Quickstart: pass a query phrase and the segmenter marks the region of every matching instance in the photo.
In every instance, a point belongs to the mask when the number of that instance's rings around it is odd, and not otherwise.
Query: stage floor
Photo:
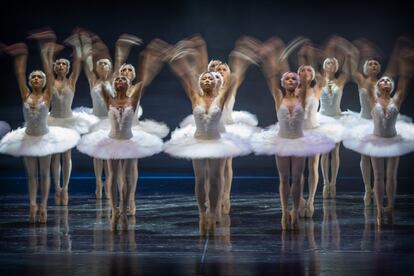
[[[128,231],[111,232],[109,223],[110,212],[107,200],[95,200],[92,193],[76,193],[71,195],[69,208],[53,206],[53,192],[50,197],[49,218],[46,226],[28,224],[28,200],[26,195],[4,195],[0,197],[0,275],[111,275],[115,274],[154,275],[271,275],[280,274],[299,275],[408,275],[414,267],[414,196],[398,195],[392,224],[391,217],[381,229],[376,228],[374,207],[364,208],[361,193],[339,194],[336,200],[324,200],[318,195],[316,202],[314,219],[301,219],[300,230],[293,232],[282,232],[280,226],[280,206],[278,194],[274,192],[237,192],[232,195],[232,208],[230,216],[224,217],[217,229],[215,237],[199,238],[198,213],[194,196],[189,192],[175,192],[163,193],[142,189],[137,196],[137,213],[135,218],[130,217]]]

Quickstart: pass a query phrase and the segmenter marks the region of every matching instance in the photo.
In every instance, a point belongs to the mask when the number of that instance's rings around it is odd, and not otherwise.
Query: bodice
[[[372,119],[370,101],[369,103],[368,93],[366,89],[365,88],[361,88],[360,90],[359,88],[359,96],[361,109],[360,114],[361,117],[367,119]]]
[[[54,87],[52,88],[51,103],[51,109],[50,114],[52,117],[59,118],[67,118],[72,117],[72,111],[71,109],[74,96],[74,92],[69,86],[65,86],[59,91]]]
[[[113,107],[115,106],[110,106],[108,113],[108,117],[110,121],[111,127],[110,134],[109,132],[109,137],[116,139],[123,140],[130,139],[133,135],[131,129],[134,117],[134,109],[130,106],[119,108]]]
[[[378,103],[376,103],[374,108],[373,108],[371,113],[372,115],[374,126],[374,135],[382,137],[392,137],[397,134],[395,126],[399,112],[395,104],[391,101],[385,109]]]
[[[93,87],[91,91],[91,95],[93,108],[93,115],[100,117],[105,117],[108,115],[108,111],[103,97],[102,94],[102,88],[101,86],[102,82]],[[112,96],[113,96],[112,88],[109,82],[105,80],[104,84],[106,88],[106,90],[111,92]]]
[[[306,129],[310,129],[315,128],[319,126],[318,117],[317,111],[319,106],[319,102],[317,98],[313,95],[306,97],[306,102],[304,116],[304,128]]]
[[[29,135],[34,136],[40,136],[45,134],[49,132],[47,121],[48,113],[48,107],[44,101],[39,101],[36,105],[32,106],[26,102],[23,105],[23,113],[26,124],[26,128],[25,132]]]
[[[340,104],[343,92],[341,88],[337,86],[334,82],[329,81],[327,85],[326,86],[322,88],[320,99],[320,113],[327,116],[336,116],[341,114]]]
[[[196,127],[196,131],[195,132],[194,137],[198,139],[210,140],[215,139],[219,139],[221,132],[225,131],[225,129],[221,119],[222,113],[221,109],[216,105],[212,104],[207,111],[204,106],[200,105],[196,106],[193,111],[194,118]]]
[[[290,112],[289,109],[286,105],[282,104],[277,112],[277,116],[279,124],[279,130],[278,135],[283,138],[295,139],[296,138],[303,137],[304,111],[301,105],[297,103]]]

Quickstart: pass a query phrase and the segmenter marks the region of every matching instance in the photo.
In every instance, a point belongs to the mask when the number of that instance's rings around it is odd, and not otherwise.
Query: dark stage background
[[[320,3],[311,0],[306,3],[275,3],[271,1],[181,1],[172,2],[159,1],[141,2],[131,4],[118,1],[109,4],[102,2],[85,1],[81,2],[65,1],[24,3],[19,1],[3,3],[0,13],[0,41],[7,44],[23,41],[29,44],[30,54],[27,71],[41,67],[37,43],[25,40],[29,31],[47,26],[51,27],[56,33],[60,43],[70,34],[72,29],[78,26],[88,29],[98,34],[107,44],[113,55],[115,42],[119,35],[125,32],[137,35],[144,40],[144,45],[133,49],[128,60],[131,64],[136,64],[139,53],[152,38],[160,38],[170,43],[175,43],[185,37],[199,32],[207,41],[210,58],[226,60],[237,39],[244,34],[254,36],[263,40],[275,35],[283,39],[286,43],[300,35],[311,38],[315,43],[323,43],[330,35],[339,34],[350,40],[364,37],[375,43],[385,54],[383,69],[397,36],[404,34],[412,36],[412,16],[407,5],[393,1],[386,4],[374,3],[332,2]],[[166,65],[147,90],[141,102],[144,112],[143,117],[163,121],[173,130],[184,117],[191,112],[191,106],[179,82]],[[276,118],[274,104],[261,71],[256,67],[251,67],[246,74],[246,78],[238,93],[235,110],[248,110],[258,116],[260,126],[266,126],[275,122]],[[12,59],[3,55],[0,59],[0,119],[8,121],[14,129],[23,123],[23,118],[19,93],[12,65]],[[140,175],[172,176],[192,175],[191,161],[173,159],[164,154],[140,160]],[[277,176],[274,157],[248,155],[250,156],[234,159],[234,171],[236,176]],[[359,155],[341,147],[340,175],[342,179],[355,179],[351,183],[352,187],[362,191],[359,166]],[[0,176],[10,176],[23,175],[22,159],[1,155],[0,160]],[[92,159],[73,150],[73,176],[93,176]],[[356,85],[350,82],[346,85],[341,106],[343,110],[349,109],[359,111],[359,102]],[[73,107],[82,106],[91,106],[88,84],[82,71],[79,79]],[[399,176],[408,184],[413,176],[412,167],[414,155],[410,154],[401,158]],[[413,117],[414,90],[411,88],[400,112]],[[69,57],[70,50],[66,49],[60,56]]]

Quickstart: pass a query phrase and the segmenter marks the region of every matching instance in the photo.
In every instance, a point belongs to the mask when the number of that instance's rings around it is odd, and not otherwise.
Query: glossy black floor
[[[276,185],[273,180],[254,185],[234,181],[231,215],[224,217],[217,229],[215,237],[200,238],[198,230],[198,213],[190,181],[140,181],[137,197],[137,215],[129,218],[129,231],[111,232],[109,220],[110,215],[108,201],[95,201],[93,193],[78,192],[71,194],[69,208],[53,206],[53,190],[50,197],[48,225],[28,225],[28,200],[25,194],[1,195],[0,200],[0,275],[117,275],[276,275],[280,274],[293,275],[408,275],[414,267],[414,211],[414,195],[398,195],[394,214],[380,230],[375,226],[375,211],[373,207],[364,208],[361,192],[342,192],[339,188],[337,200],[322,200],[318,191],[314,219],[302,219],[299,232],[282,232],[280,228],[280,207]],[[89,181],[89,188],[93,188],[93,182]]]

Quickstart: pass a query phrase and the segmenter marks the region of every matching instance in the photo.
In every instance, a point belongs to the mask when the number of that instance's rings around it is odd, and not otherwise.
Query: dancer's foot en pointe
[[[42,224],[46,224],[47,220],[47,207],[43,206],[40,206],[39,211],[39,222]]]
[[[29,223],[33,224],[36,223],[36,217],[38,210],[38,209],[37,205],[32,205],[30,206],[29,217]]]
[[[328,183],[324,183],[323,187],[323,191],[322,196],[323,194],[323,199],[329,199],[330,195],[330,187]]]
[[[68,194],[68,190],[67,188],[63,188],[62,190],[61,188],[61,204],[64,206],[68,206],[68,201],[69,199],[68,196],[69,198]]]
[[[61,189],[59,188],[56,189],[55,187],[55,195],[54,193],[55,204],[56,206],[60,206],[62,204],[61,195]]]

